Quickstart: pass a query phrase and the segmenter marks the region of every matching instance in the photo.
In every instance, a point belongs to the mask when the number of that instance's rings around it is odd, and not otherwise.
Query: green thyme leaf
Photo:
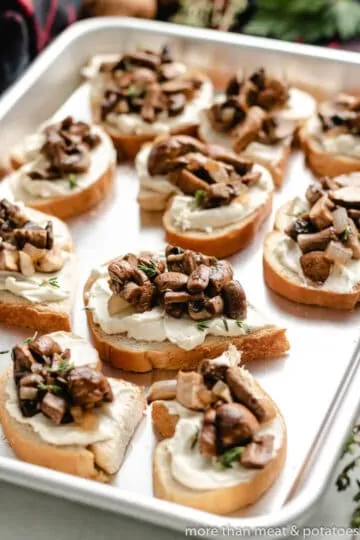
[[[129,97],[137,97],[141,95],[142,91],[142,90],[134,86],[131,86],[127,89],[126,94]]]
[[[196,327],[199,331],[203,332],[204,331],[208,328],[209,328],[209,321],[205,320],[203,320],[196,323]]]
[[[349,226],[345,228],[345,229],[341,235],[342,240],[346,242],[347,241],[349,240],[351,233],[351,228]]]
[[[74,367],[73,363],[71,362],[67,359],[62,359],[55,368],[49,368],[49,371],[57,372],[61,372],[64,373],[72,370]]]
[[[9,353],[11,351],[7,350],[2,350],[1,352],[0,350],[0,355]]]
[[[48,385],[43,383],[39,383],[37,387],[40,391],[48,391],[56,395],[58,395],[62,393],[62,388],[59,386],[55,384],[50,384]]]
[[[229,332],[229,328],[227,319],[225,318],[227,317],[223,317],[222,319],[226,332]]]
[[[49,285],[52,287],[56,288],[60,288],[60,286],[58,282],[58,277],[54,276],[56,277],[50,278],[48,280],[44,280],[41,284],[41,286],[44,286]]]
[[[78,183],[77,178],[75,174],[70,174],[68,177],[69,185],[70,189],[74,189],[74,188],[78,187]]]
[[[199,438],[200,430],[198,427],[197,430],[194,436],[194,438],[191,444],[191,449],[194,449],[197,443]]]
[[[158,273],[158,270],[156,265],[154,261],[153,260],[149,260],[149,262],[141,262],[138,264],[138,268],[144,272],[147,276],[147,277],[151,278],[155,277]]]
[[[245,331],[245,333],[249,333],[250,331],[250,329],[248,325],[242,320],[237,319],[236,322],[236,324],[237,326]]]
[[[244,447],[240,446],[239,446],[232,448],[224,453],[220,458],[220,461],[224,468],[230,468],[232,467],[232,463],[240,458],[244,450]]]
[[[33,336],[31,337],[26,338],[24,341],[25,344],[29,344],[36,339],[36,338],[38,334],[38,332],[35,332]]]
[[[205,196],[205,191],[200,189],[195,191],[195,200],[197,205],[199,206],[201,205],[203,200]]]

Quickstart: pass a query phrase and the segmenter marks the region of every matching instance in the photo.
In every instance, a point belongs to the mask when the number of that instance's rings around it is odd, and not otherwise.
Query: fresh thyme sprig
[[[203,321],[198,321],[196,324],[196,328],[200,331],[202,332],[209,328],[209,321],[205,320],[201,320]]]
[[[2,350],[1,352],[0,350],[0,355],[6,354],[10,352],[9,350]]]
[[[232,463],[240,458],[245,448],[241,446],[237,446],[226,451],[220,458],[220,462],[224,468],[230,468],[232,467]]]
[[[147,277],[151,278],[155,277],[158,273],[158,270],[156,265],[154,261],[150,259],[148,262],[141,262],[138,264],[138,268],[144,272],[147,276]]]
[[[62,388],[59,386],[55,384],[50,384],[48,385],[43,383],[39,383],[37,387],[40,391],[48,391],[56,395],[58,395],[62,393]]]
[[[191,444],[191,449],[194,449],[198,441],[199,436],[200,432],[200,430],[198,427],[197,430],[194,436],[193,440]]]
[[[69,174],[68,178],[69,184],[70,189],[74,189],[78,186],[78,182],[77,178],[75,174]]]
[[[222,319],[226,332],[229,332],[229,327],[228,322],[226,318],[227,317],[223,317]]]
[[[38,332],[35,332],[33,336],[31,337],[26,338],[24,341],[25,344],[29,344],[37,338]]]
[[[199,206],[201,205],[205,195],[205,191],[201,189],[197,190],[196,189],[195,195],[195,199],[197,206]]]
[[[341,459],[348,455],[354,456],[345,466],[337,477],[336,482],[337,491],[344,491],[350,487],[352,482],[350,474],[360,463],[360,454],[354,455],[355,449],[360,447],[360,424],[356,424],[353,428],[350,436],[344,446]],[[360,526],[360,504],[353,510],[350,526],[356,528]],[[360,503],[360,482],[357,478],[355,481],[357,487],[357,491],[353,498],[353,502]]]
[[[245,333],[249,333],[250,329],[249,326],[242,320],[238,319],[237,318],[236,323],[237,326],[245,331]]]
[[[58,281],[58,277],[56,276],[51,278],[50,278],[46,280],[43,280],[42,284],[41,282],[41,286],[44,286],[49,285],[52,287],[56,288],[60,288],[59,282]]]
[[[351,230],[349,226],[345,228],[345,229],[341,235],[343,241],[348,241],[351,234]]]

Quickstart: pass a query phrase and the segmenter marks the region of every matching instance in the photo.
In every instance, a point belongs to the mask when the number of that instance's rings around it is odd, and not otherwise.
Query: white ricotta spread
[[[226,318],[228,331],[225,327],[224,318],[220,317],[207,321],[207,327],[202,331],[197,328],[196,321],[186,318],[177,319],[167,315],[160,306],[143,313],[136,313],[130,305],[117,315],[110,316],[108,312],[108,300],[112,294],[108,284],[107,267],[102,267],[99,271],[95,271],[96,278],[88,294],[88,306],[92,312],[95,323],[99,325],[104,332],[109,335],[124,334],[128,337],[138,341],[153,342],[162,342],[168,340],[184,350],[191,350],[203,343],[207,335],[220,336],[239,336],[269,325],[268,321],[249,304],[247,318],[242,323]]]
[[[213,95],[213,87],[211,81],[205,80],[198,92],[197,96],[192,101],[188,102],[183,112],[175,116],[171,117],[165,112],[158,115],[156,121],[152,123],[148,123],[143,120],[140,115],[135,113],[125,114],[120,114],[110,113],[106,118],[107,123],[117,128],[121,133],[138,135],[141,134],[157,134],[168,133],[181,127],[191,125],[198,124],[200,120],[200,111],[205,108],[209,107],[211,103]]]
[[[6,385],[6,392],[7,396],[6,407],[10,416],[20,423],[30,426],[45,442],[59,446],[72,445],[85,446],[114,438],[115,432],[121,429],[121,417],[124,413],[124,406],[128,406],[129,400],[133,394],[133,390],[130,384],[124,381],[113,379],[109,379],[114,396],[114,401],[93,410],[97,418],[97,426],[91,430],[87,430],[73,423],[61,425],[55,425],[51,420],[41,413],[29,418],[23,416],[19,407],[14,380],[10,377]],[[71,362],[77,367],[87,365],[95,367],[98,362],[98,356],[96,350],[82,338],[71,336],[61,332],[50,334],[63,348],[71,348]]]
[[[115,151],[112,143],[110,139],[103,129],[97,126],[93,126],[92,131],[100,136],[101,140],[100,144],[91,151],[91,163],[87,172],[74,175],[76,182],[74,186],[69,179],[70,175],[66,178],[60,178],[51,180],[33,179],[28,176],[29,171],[40,169],[46,166],[47,161],[40,153],[42,133],[33,135],[33,141],[39,141],[39,146],[35,150],[35,142],[31,155],[32,160],[28,162],[8,177],[8,181],[14,195],[15,199],[23,200],[25,203],[40,198],[49,198],[70,195],[84,189],[96,181],[111,165],[115,165],[116,159]]]
[[[208,209],[202,209],[197,206],[194,197],[183,195],[178,195],[173,198],[169,209],[172,225],[176,228],[183,231],[191,230],[200,231],[211,233],[214,229],[223,228],[233,225],[238,225],[239,221],[243,220],[262,205],[266,203],[274,189],[271,177],[267,170],[258,165],[254,165],[253,172],[260,171],[262,174],[256,185],[250,187],[233,202],[229,205]]]
[[[317,116],[313,116],[306,124],[308,133],[321,148],[326,152],[335,155],[341,155],[357,159],[360,159],[360,136],[353,135],[349,133],[345,133],[336,135],[327,135],[322,129],[321,122]]]
[[[168,409],[170,413],[179,415],[174,436],[167,441],[167,446],[171,459],[171,473],[174,479],[183,485],[194,490],[207,490],[223,488],[250,481],[257,471],[245,468],[239,463],[234,462],[231,468],[224,468],[218,458],[204,457],[199,454],[198,444],[194,444],[203,420],[203,413],[190,411],[174,400],[162,402]],[[282,418],[278,415],[268,423],[262,424],[257,434],[262,435],[268,434],[274,436],[274,445],[273,458],[282,446],[285,433],[285,429]]]
[[[166,175],[157,175],[151,176],[148,170],[148,161],[149,155],[153,147],[151,144],[145,144],[135,158],[135,167],[140,183],[140,189],[150,190],[162,194],[170,194],[179,192],[178,188],[169,182]]]
[[[349,293],[360,281],[360,260],[351,259],[346,265],[332,264],[330,274],[326,281],[322,284],[315,284],[307,278],[303,273],[300,262],[300,258],[302,255],[302,251],[296,242],[285,235],[275,246],[274,253],[279,262],[289,271],[295,275],[304,284],[309,287],[340,293]]]
[[[20,273],[0,271],[0,290],[9,292],[16,296],[24,298],[30,302],[35,303],[43,303],[61,301],[69,297],[71,294],[68,281],[63,273],[55,274],[36,273],[30,277],[26,277]],[[51,285],[55,277],[58,286]]]

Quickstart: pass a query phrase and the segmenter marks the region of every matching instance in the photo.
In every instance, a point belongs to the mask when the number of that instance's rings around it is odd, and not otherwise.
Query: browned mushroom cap
[[[36,247],[42,249],[47,249],[49,244],[51,243],[47,229],[37,228],[28,228],[16,229],[14,232],[14,238],[18,249],[22,249],[25,245],[27,243],[31,244]]]
[[[227,183],[214,184],[208,187],[202,198],[198,201],[198,205],[202,208],[206,209],[211,208],[215,208],[221,206],[226,206],[230,204],[234,199],[238,197],[245,188],[241,179],[237,182]],[[256,181],[258,178],[256,176]]]
[[[246,148],[250,143],[256,139],[257,135],[261,128],[266,115],[265,111],[259,107],[251,107],[247,112],[246,116],[244,121],[235,126],[231,132],[231,136],[233,141],[233,148],[235,152],[240,152]]]
[[[210,273],[210,267],[203,264],[200,264],[190,275],[187,283],[187,287],[188,291],[192,294],[203,292],[207,287],[209,283]]]
[[[158,276],[155,280],[155,284],[159,292],[162,293],[167,290],[178,291],[183,289],[187,286],[188,276],[182,273],[178,272],[164,272]]]
[[[73,368],[68,377],[68,389],[73,403],[87,409],[92,408],[102,401],[110,402],[113,401],[113,395],[110,384],[107,379],[102,373],[87,366]]]
[[[57,425],[61,424],[63,418],[67,409],[67,405],[65,399],[59,396],[57,396],[49,392],[47,392],[41,402],[40,408],[44,415],[48,417]]]
[[[246,446],[240,458],[240,462],[242,466],[247,468],[254,469],[261,469],[265,467],[273,458],[274,446],[274,436],[270,435],[258,435],[254,437],[252,442]]]
[[[227,98],[223,103],[214,103],[206,112],[207,117],[212,127],[219,132],[227,132],[234,128],[238,123],[244,120],[246,113],[246,109],[241,100],[232,96]]]
[[[227,316],[232,319],[246,319],[247,311],[247,305],[246,296],[244,291],[240,283],[236,280],[231,280],[223,287],[222,291],[222,295],[224,302],[224,311]]]
[[[208,188],[208,183],[197,176],[192,172],[186,169],[179,170],[175,170],[169,173],[168,180],[175,186],[179,188],[182,193],[189,195],[195,195],[197,191],[206,191]]]
[[[43,335],[45,336],[40,336],[30,341],[29,345],[29,349],[37,359],[39,358],[43,361],[50,357],[55,353],[61,354],[62,350],[59,344],[48,335]]]
[[[201,456],[208,457],[212,457],[217,455],[216,432],[216,413],[215,409],[210,409],[205,412],[204,417],[203,423],[200,431],[199,438],[199,452]]]
[[[218,316],[222,314],[224,310],[224,302],[223,298],[219,295],[217,295],[205,301],[205,308],[208,313],[213,317],[214,317]]]
[[[251,411],[242,405],[237,403],[226,403],[216,408],[216,424],[219,441],[219,445],[222,450],[225,450],[234,446],[249,443],[259,428],[259,424],[256,418]]]
[[[208,360],[203,360],[199,367],[199,371],[203,377],[204,382],[206,386],[210,389],[220,380],[225,381],[227,369],[230,367],[227,363],[221,363]]]
[[[325,253],[322,251],[313,251],[304,254],[300,257],[300,261],[301,267],[305,276],[315,282],[320,283],[324,283],[329,276],[331,267],[331,263],[326,257]]]
[[[312,205],[314,204],[323,196],[324,192],[320,185],[313,183],[307,188],[306,193],[306,198],[308,202]]]
[[[213,318],[213,315],[207,307],[207,302],[203,294],[196,294],[198,295],[193,295],[188,303],[188,314],[190,318],[196,321],[208,320]]]
[[[166,174],[178,166],[172,162],[177,158],[192,152],[197,152],[201,153],[205,152],[205,147],[201,142],[194,138],[183,135],[173,136],[168,138],[162,139],[155,143],[152,148],[148,158],[148,170],[151,176],[158,174]]]
[[[329,227],[316,233],[308,234],[299,234],[297,237],[297,241],[299,246],[303,253],[306,253],[314,251],[321,251],[326,249],[331,240],[337,241],[337,236],[334,227]]]
[[[339,205],[347,208],[360,209],[360,187],[353,187],[347,186],[349,187],[343,187],[334,191],[330,192],[329,195],[334,202]]]
[[[218,260],[216,264],[210,267],[209,286],[209,293],[213,296],[220,292],[223,287],[232,279],[233,275],[233,270],[231,265],[228,261],[224,260]]]
[[[131,264],[127,261],[122,258],[118,258],[113,261],[109,264],[108,269],[109,275],[111,280],[116,283],[121,287],[128,281],[133,277],[133,268]],[[119,292],[118,290],[113,292]]]
[[[231,366],[226,370],[225,379],[236,401],[240,402],[248,408],[257,418],[261,422],[267,421],[275,416],[276,412],[271,402],[263,392],[261,392],[259,386],[252,383],[251,379],[248,378],[242,369],[237,366]]]
[[[316,226],[320,230],[330,226],[333,222],[333,217],[331,211],[334,207],[334,205],[329,199],[327,195],[324,195],[318,199],[313,206],[310,211],[310,219]]]
[[[12,227],[24,227],[29,221],[27,215],[21,210],[19,206],[11,203],[6,199],[2,199],[0,202],[0,219],[4,221],[9,223]]]
[[[147,397],[147,401],[149,404],[157,400],[171,400],[176,398],[176,394],[177,382],[176,380],[161,380],[153,383],[150,388]]]
[[[118,64],[119,67],[136,66],[146,67],[152,70],[156,71],[160,65],[161,61],[159,55],[151,51],[143,50],[133,52],[124,54],[121,60],[121,64]]]

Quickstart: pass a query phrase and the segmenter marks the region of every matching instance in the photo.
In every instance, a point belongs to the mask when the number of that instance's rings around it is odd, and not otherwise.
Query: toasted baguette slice
[[[243,249],[253,238],[271,212],[272,208],[272,193],[269,193],[267,200],[244,219],[230,226],[218,229],[211,233],[207,233],[203,231],[182,231],[175,228],[171,221],[171,217],[169,209],[163,216],[163,225],[165,229],[165,235],[166,241],[173,245],[179,246],[185,249],[190,249],[221,258],[229,256]]]
[[[143,188],[140,188],[137,200],[141,209],[146,211],[153,212],[160,212],[165,210],[170,200],[173,195],[172,193],[162,193]]]
[[[51,220],[53,223],[55,236],[62,238],[56,243],[62,246],[63,250],[69,252],[68,257],[62,269],[55,274],[48,274],[49,277],[57,276],[62,277],[69,283],[70,295],[66,298],[59,301],[35,303],[12,293],[6,290],[0,290],[0,323],[4,323],[10,325],[29,328],[43,332],[51,332],[57,330],[62,330],[69,331],[71,327],[71,314],[75,295],[77,266],[75,257],[72,253],[72,239],[67,225],[58,219],[31,209],[27,209],[27,213],[30,219],[36,222]],[[48,276],[44,274],[44,280]]]
[[[128,382],[116,379],[109,379],[114,384],[126,388],[128,395],[126,401],[119,410],[119,419],[121,423],[121,430],[115,431],[112,439],[85,446],[77,445],[56,445],[48,443],[37,434],[31,426],[19,422],[10,415],[6,407],[6,387],[8,380],[12,375],[12,367],[0,377],[0,421],[6,438],[17,457],[26,462],[78,476],[104,482],[108,482],[119,469],[124,458],[127,447],[142,417],[146,404],[143,389]]]
[[[357,159],[324,151],[314,138],[311,137],[307,128],[306,123],[299,131],[299,138],[301,146],[305,154],[307,163],[310,169],[318,176],[324,176],[335,177],[344,174],[360,171],[360,159]]]
[[[295,274],[291,272],[280,263],[274,254],[274,251],[279,242],[283,240],[286,235],[280,231],[274,231],[267,234],[264,244],[263,264],[264,278],[266,283],[273,291],[286,298],[298,303],[314,305],[337,309],[353,309],[360,300],[360,282],[355,286],[351,292],[345,293],[334,292],[330,290],[324,290],[321,286],[317,287],[306,284]]]
[[[274,325],[269,325],[255,330],[250,334],[233,337],[213,336],[207,336],[203,344],[189,351],[185,351],[169,341],[161,342],[150,342],[140,341],[130,338],[123,334],[113,335],[106,334],[94,320],[92,312],[87,310],[87,318],[94,345],[98,351],[101,359],[115,367],[134,372],[146,372],[155,369],[177,370],[182,369],[195,369],[204,358],[215,358],[228,349],[229,344],[233,343],[237,348],[242,350],[242,360],[246,362],[257,359],[277,357],[283,355],[288,351],[289,347],[285,329],[278,328]],[[88,301],[88,294],[95,279],[90,277],[84,287],[84,302],[86,307]]]
[[[223,488],[210,490],[193,490],[179,483],[171,474],[171,457],[167,447],[167,440],[162,441],[156,446],[153,464],[153,478],[154,492],[156,497],[200,510],[217,514],[228,514],[255,502],[265,493],[278,477],[285,463],[287,442],[285,423],[283,423],[285,432],[281,446],[271,462],[262,469],[257,470],[250,481]],[[174,435],[177,422],[179,417],[170,413],[165,405],[160,402],[153,402],[152,407],[152,418],[156,431],[164,437],[168,438]],[[282,417],[280,412],[273,401],[271,400],[278,414]]]

